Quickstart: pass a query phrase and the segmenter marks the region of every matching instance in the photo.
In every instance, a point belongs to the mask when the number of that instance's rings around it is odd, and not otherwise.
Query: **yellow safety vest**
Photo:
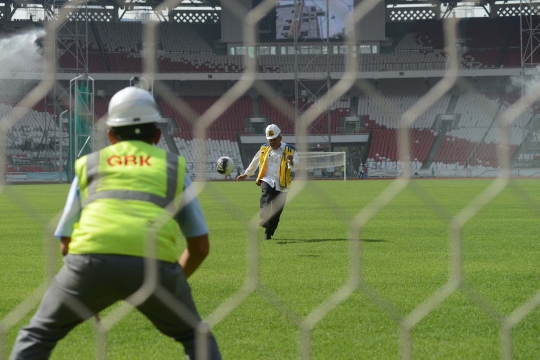
[[[79,180],[79,186],[82,204],[82,210],[79,222],[75,225],[69,250],[73,254],[117,254],[143,257],[147,255],[147,240],[152,237],[157,240],[156,259],[175,263],[177,259],[176,240],[179,234],[178,224],[172,217],[179,209],[186,167],[184,158],[170,153],[141,141],[123,141],[83,157],[75,162],[75,172]],[[150,234],[157,228],[153,224],[162,219],[164,215],[168,216],[155,235]]]
[[[282,155],[280,163],[279,174],[279,179],[280,187],[288,189],[291,185],[291,168],[288,167],[286,159],[287,155],[294,155],[296,148],[290,145],[286,145]],[[256,180],[256,184],[260,186],[262,179],[266,174],[267,166],[267,161],[271,148],[268,144],[263,144],[260,149],[259,166],[259,173]]]

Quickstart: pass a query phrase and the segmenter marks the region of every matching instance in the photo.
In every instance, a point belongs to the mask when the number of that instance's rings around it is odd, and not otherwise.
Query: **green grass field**
[[[313,331],[311,355],[315,359],[395,359],[400,357],[399,323],[382,304],[382,299],[400,316],[405,316],[429,297],[447,281],[450,267],[449,219],[461,210],[490,184],[491,180],[416,180],[391,203],[373,218],[362,231],[362,275],[366,283],[377,291],[381,301],[375,301],[360,289],[326,316]],[[261,228],[259,247],[261,284],[281,303],[268,302],[267,292],[255,292],[213,329],[225,359],[294,359],[299,357],[299,322],[346,282],[349,269],[349,227],[351,219],[389,185],[391,181],[319,181],[309,183],[305,190],[286,207],[278,230],[271,241],[263,241]],[[500,359],[500,316],[506,316],[540,289],[540,190],[538,180],[520,180],[514,182],[463,228],[463,272],[466,283],[481,301],[472,299],[469,292],[458,291],[421,321],[413,333],[413,356],[417,359]],[[49,235],[47,226],[62,210],[68,189],[68,185],[26,185],[9,187],[0,197],[0,320],[45,280],[44,238]],[[242,286],[247,276],[247,222],[258,212],[259,188],[250,181],[242,183],[232,182],[208,183],[200,198],[211,232],[212,251],[208,259],[190,281],[200,313],[206,317]],[[108,359],[166,359],[182,356],[182,347],[157,332],[146,319],[134,311],[107,334]],[[515,359],[540,359],[540,309],[536,309],[513,329],[513,342]],[[95,358],[93,326],[86,322],[60,342],[53,353],[53,359],[91,359]],[[11,349],[18,329],[29,321],[33,311],[8,334],[7,353]]]

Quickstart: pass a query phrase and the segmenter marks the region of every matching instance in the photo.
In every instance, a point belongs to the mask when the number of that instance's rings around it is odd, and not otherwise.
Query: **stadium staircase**
[[[441,122],[440,127],[438,131],[437,136],[434,142],[426,160],[423,164],[422,169],[429,169],[431,165],[435,160],[438,153],[445,138],[446,133],[448,129],[448,122]]]
[[[422,169],[429,169],[431,165],[435,159],[445,138],[448,126],[448,122],[442,121],[444,122],[440,122],[440,126],[438,130],[437,136],[434,142],[426,160],[423,164]],[[454,114],[457,103],[459,99],[459,95],[453,93],[446,110],[446,114]],[[436,120],[433,125],[435,127],[438,121]]]
[[[205,24],[203,25],[190,25],[208,45],[212,50],[214,54],[219,55],[227,55],[227,50],[226,46],[221,45],[217,44],[215,39],[219,39],[221,35],[221,24]]]
[[[358,98],[357,96],[353,96],[352,98],[351,96],[350,102],[349,113],[352,114],[356,114],[358,110]]]
[[[89,22],[91,29],[92,32],[96,41],[102,59],[106,67],[108,73],[111,73],[111,66],[108,58],[106,53],[103,48],[101,39],[99,31],[96,26],[95,22]]]
[[[364,153],[362,159],[362,164],[366,164],[368,160],[369,155],[372,141],[373,138],[372,133],[374,132],[370,131],[368,139]]]
[[[241,161],[242,163],[242,168],[246,168],[249,166],[251,159],[248,158],[245,153],[243,144],[242,143],[240,134],[237,133],[237,134],[236,138],[239,149]]]
[[[533,140],[530,136],[526,136],[524,140],[521,144],[516,150],[514,154],[511,158],[511,164],[512,164],[519,160],[521,156],[527,154],[527,151],[531,151],[531,150],[535,153],[539,152],[540,150],[536,141]]]
[[[452,96],[448,105],[446,112],[446,114],[454,114],[457,103],[459,99],[459,95],[455,94],[452,94]]]
[[[498,57],[496,61],[496,67],[499,68],[504,64],[504,61],[506,57],[514,36],[514,32],[510,31],[509,31],[504,42],[504,44],[501,49],[499,53]]]
[[[474,149],[465,163],[465,166],[468,167],[471,162],[475,159],[481,147],[486,139],[486,137],[489,133],[489,131],[486,131],[482,138],[477,144]],[[492,122],[488,128],[492,128],[496,122],[496,120],[499,116],[501,111],[502,104],[501,102],[498,109],[496,114],[493,118]]]
[[[173,138],[169,129],[171,125],[168,123],[161,123],[159,125],[162,132],[162,138],[165,142],[168,148],[168,151],[175,154],[180,154],[180,153]],[[162,114],[164,114],[160,101],[156,101],[156,105],[158,109],[158,111]]]
[[[467,36],[468,30],[467,32],[470,22],[470,20],[468,19],[462,19],[462,21],[460,21],[458,26],[459,28],[458,33],[460,38],[466,38]]]
[[[390,22],[392,23],[387,23],[386,28],[386,37],[392,39],[392,44],[389,46],[381,46],[380,51],[381,54],[393,54],[397,45],[398,45],[403,38],[410,30],[413,24],[409,22]]]
[[[176,154],[180,154],[173,138],[171,135],[170,131],[168,131],[169,124],[166,124],[162,123],[164,124],[159,124],[160,128],[162,131],[162,137],[167,145],[169,152]]]
[[[252,112],[253,116],[260,116],[261,114],[259,102],[259,96],[252,96],[251,99]]]

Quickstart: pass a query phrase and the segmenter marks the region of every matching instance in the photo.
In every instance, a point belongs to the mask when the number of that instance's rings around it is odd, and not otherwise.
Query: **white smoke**
[[[36,43],[36,39],[45,37],[45,30],[33,30],[16,34],[7,38],[0,39],[0,64],[3,64],[0,68],[0,73],[32,72],[33,73],[44,73],[45,69],[45,60],[43,52]]]
[[[523,94],[527,93],[540,83],[540,66],[535,68],[529,69],[526,70],[525,76],[517,75],[519,76],[513,76],[510,78],[511,82],[511,91],[519,91],[523,90]]]
[[[540,67],[526,69],[526,76],[519,75],[511,77],[509,86],[508,93],[515,93],[520,97],[528,93],[540,84]],[[535,118],[533,109],[535,109],[537,105],[533,105],[532,107],[521,108],[522,114],[513,122],[512,126],[524,128],[531,122],[531,118]],[[505,112],[510,104],[505,104],[501,109],[501,113]],[[510,139],[510,140],[512,144],[512,139]]]
[[[33,78],[43,78],[46,69],[45,58],[43,51],[36,42],[36,40],[45,36],[45,31],[41,29],[38,29],[15,34],[5,38],[0,39],[0,103],[14,104],[20,100],[36,85],[38,80],[16,80],[19,73],[33,73]]]

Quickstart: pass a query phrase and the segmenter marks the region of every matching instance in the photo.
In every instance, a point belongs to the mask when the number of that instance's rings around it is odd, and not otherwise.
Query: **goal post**
[[[327,178],[343,178],[344,182],[346,179],[346,152],[298,152],[299,159],[304,159],[309,175],[313,178],[318,178],[322,179]]]

